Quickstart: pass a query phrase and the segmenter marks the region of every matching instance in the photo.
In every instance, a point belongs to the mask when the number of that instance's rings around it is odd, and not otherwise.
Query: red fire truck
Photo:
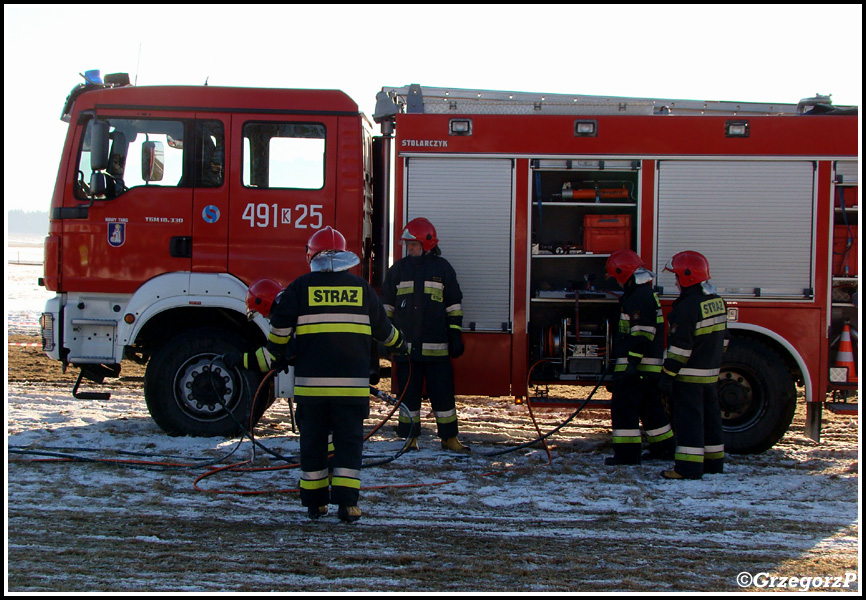
[[[371,123],[342,91],[188,87],[132,87],[122,74],[77,86],[68,99],[62,117],[70,123],[53,198],[43,284],[56,293],[42,317],[43,345],[49,356],[81,370],[73,393],[85,399],[97,395],[79,390],[83,378],[97,382],[117,374],[123,358],[147,362],[144,395],[154,420],[170,434],[223,435],[235,430],[225,410],[245,416],[260,379],[252,373],[227,369],[215,358],[232,348],[249,349],[264,343],[267,322],[247,322],[243,303],[247,285],[263,275],[288,283],[307,270],[303,246],[314,230],[329,225],[339,229],[362,260],[357,273],[379,286],[390,258],[402,256],[398,236],[407,220],[424,215],[436,225],[443,254],[455,267],[463,290],[465,354],[454,362],[458,394],[526,398],[533,387],[594,385],[607,368],[611,321],[616,319],[617,293],[603,272],[610,251],[632,247],[658,275],[658,291],[667,309],[677,292],[664,263],[679,250],[697,250],[708,257],[714,284],[728,302],[732,337],[719,384],[729,451],[760,452],[778,441],[792,422],[799,384],[805,390],[808,435],[819,439],[822,408],[857,410],[846,394],[856,390],[855,362],[837,364],[835,356],[849,331],[857,332],[858,108],[835,106],[824,96],[789,105],[550,95],[420,87],[382,88],[373,117],[383,134],[374,138]],[[291,373],[279,375],[270,397],[291,397]],[[570,400],[541,395],[533,403],[565,405]]]

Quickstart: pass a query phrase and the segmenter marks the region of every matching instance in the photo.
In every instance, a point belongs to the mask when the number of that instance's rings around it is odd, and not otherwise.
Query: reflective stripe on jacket
[[[645,373],[660,373],[662,366],[662,358],[664,350],[664,321],[659,300],[652,288],[652,281],[646,283],[630,285],[620,300],[620,315],[617,329],[613,335],[613,357],[615,361],[614,373],[626,371],[629,362],[637,363],[639,371]]]
[[[449,360],[449,330],[462,331],[463,312],[461,303],[462,295],[454,269],[446,259],[434,254],[426,253],[419,257],[408,256],[396,262],[388,271],[382,293],[382,299],[387,315],[392,318],[395,325],[405,336],[411,360]],[[403,356],[396,360],[406,360]]]
[[[718,381],[722,357],[727,341],[727,311],[724,299],[713,293],[706,293],[699,284],[682,289],[681,295],[673,304],[672,310],[668,317],[669,324],[668,345],[665,355],[663,367],[665,373],[675,376],[678,381],[705,384],[711,384]]]
[[[324,398],[341,403],[365,403],[369,401],[370,358],[374,339],[390,346],[399,341],[399,335],[388,319],[379,298],[364,280],[346,271],[333,272],[312,272],[299,277],[281,294],[270,315],[271,331],[265,351],[273,357],[279,358],[285,355],[290,335],[295,356],[295,397],[300,402]]]

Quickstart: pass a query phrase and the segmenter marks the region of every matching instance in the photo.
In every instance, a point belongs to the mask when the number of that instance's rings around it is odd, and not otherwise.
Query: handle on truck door
[[[192,240],[190,236],[176,236],[171,238],[169,251],[171,257],[180,258],[191,258],[192,252]]]

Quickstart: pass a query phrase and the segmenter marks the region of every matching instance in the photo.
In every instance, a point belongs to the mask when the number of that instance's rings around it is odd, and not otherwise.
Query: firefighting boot
[[[407,451],[419,451],[418,441],[417,437],[412,437],[407,440],[405,447]]]
[[[661,472],[661,476],[665,479],[674,480],[696,480],[701,478],[699,477],[687,477],[679,473],[675,470],[666,470]]]
[[[309,518],[313,520],[317,520],[328,513],[328,505],[316,507],[308,507],[307,510]]]
[[[608,466],[616,466],[641,465],[641,443],[639,430],[628,432],[629,437],[623,437],[626,433],[625,430],[615,430],[614,429],[613,456],[605,457],[604,464]]]
[[[724,460],[705,460],[704,465],[704,474],[724,474]]]
[[[648,445],[647,449],[648,450],[641,455],[642,460],[674,460],[676,445],[675,439],[672,435],[664,440],[652,442]]]
[[[459,441],[457,437],[453,437],[446,439],[442,440],[441,445],[443,449],[458,453],[464,454],[468,454],[472,451],[469,447],[465,446]]]
[[[671,451],[667,451],[657,452],[652,451],[644,452],[641,457],[641,460],[649,461],[660,460],[674,460],[674,453],[672,449]]]
[[[340,520],[349,523],[357,521],[362,517],[362,510],[357,506],[346,506],[340,505],[338,509],[338,516]]]

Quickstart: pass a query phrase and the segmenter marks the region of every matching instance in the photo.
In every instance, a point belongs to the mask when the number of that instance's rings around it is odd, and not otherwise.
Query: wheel
[[[249,350],[240,337],[225,331],[207,328],[201,328],[182,333],[164,344],[151,358],[145,371],[144,390],[146,403],[153,420],[169,435],[214,436],[230,436],[240,432],[240,422],[247,430],[257,423],[266,409],[273,401],[272,385],[265,386],[256,400],[256,409],[251,423],[250,410],[253,396],[259,388],[263,375],[244,369],[228,369],[218,357],[232,350],[242,351]]]
[[[796,406],[796,390],[792,376],[777,353],[764,344],[747,338],[733,338],[725,353],[720,373],[719,388],[719,400],[722,413],[725,436],[725,448],[727,452],[744,454],[764,452],[781,439],[791,424]]]

